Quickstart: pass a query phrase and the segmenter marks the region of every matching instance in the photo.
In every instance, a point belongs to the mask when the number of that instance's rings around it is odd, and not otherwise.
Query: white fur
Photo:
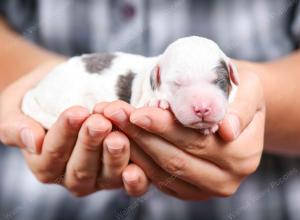
[[[68,108],[75,105],[84,106],[91,112],[92,112],[94,105],[99,102],[117,100],[118,98],[116,94],[116,83],[119,75],[125,75],[130,70],[138,74],[133,83],[133,93],[131,101],[135,106],[139,105],[140,99],[145,99],[151,95],[146,92],[151,90],[145,87],[141,87],[141,83],[153,65],[155,58],[146,58],[141,56],[117,52],[110,68],[105,70],[100,74],[93,74],[86,72],[84,64],[81,57],[74,57],[53,69],[37,86],[25,94],[22,104],[22,109],[24,113],[38,121],[47,129],[51,127],[61,113]]]
[[[24,113],[41,123],[47,129],[51,127],[61,113],[68,108],[74,105],[79,105],[88,108],[91,112],[96,103],[104,101],[110,101],[117,100],[116,87],[117,80],[120,75],[124,75],[131,71],[137,74],[133,81],[132,90],[131,104],[137,107],[143,106],[147,103],[157,103],[156,100],[161,100],[162,106],[159,107],[167,108],[169,103],[174,113],[179,105],[185,105],[185,103],[178,103],[178,100],[185,102],[184,96],[186,92],[183,88],[190,86],[189,91],[194,91],[196,87],[196,83],[200,83],[206,87],[213,78],[215,74],[210,74],[221,58],[228,60],[226,56],[213,41],[204,38],[196,37],[188,37],[177,40],[168,47],[163,55],[151,58],[119,52],[115,53],[116,58],[114,58],[110,67],[99,74],[92,74],[87,72],[81,57],[74,57],[53,69],[39,84],[25,95],[22,104],[22,109]],[[150,84],[150,74],[156,65],[161,66],[161,86],[158,91],[152,92]],[[174,88],[174,81],[179,82],[179,89]],[[210,124],[212,130],[216,130],[215,123]],[[221,99],[221,106],[226,106]],[[184,112],[182,117],[189,117]],[[213,93],[214,87],[209,88],[212,92]],[[184,125],[184,120],[179,119]],[[175,116],[180,115],[175,112]],[[232,94],[230,99],[233,100]]]

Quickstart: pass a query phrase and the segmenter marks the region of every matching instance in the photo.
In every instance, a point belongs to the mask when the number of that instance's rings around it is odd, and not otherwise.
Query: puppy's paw
[[[217,124],[213,125],[210,129],[211,133],[216,133],[218,131],[219,127],[219,126],[220,125]]]
[[[157,107],[165,110],[170,108],[169,102],[167,101],[166,100],[153,98],[153,99],[150,100],[147,104],[147,106],[152,107]]]
[[[208,135],[216,133],[219,128],[219,125],[217,124],[213,125],[212,127],[203,129],[199,129],[201,130],[199,131],[205,135]]]

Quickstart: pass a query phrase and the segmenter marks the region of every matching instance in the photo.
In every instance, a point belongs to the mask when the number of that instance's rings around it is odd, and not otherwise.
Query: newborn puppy
[[[117,52],[109,54],[90,54],[72,58],[55,68],[34,88],[25,94],[22,104],[22,109],[24,113],[41,123],[46,129],[50,128],[64,110],[74,105],[80,105],[92,110],[96,103],[121,99],[136,107],[153,106],[171,110],[179,122],[187,127],[198,129],[205,134],[217,132],[219,122],[224,118],[228,103],[233,100],[238,84],[237,70],[230,60],[213,41],[199,37],[193,36],[179,39],[170,45],[161,56],[147,58],[142,56]]]

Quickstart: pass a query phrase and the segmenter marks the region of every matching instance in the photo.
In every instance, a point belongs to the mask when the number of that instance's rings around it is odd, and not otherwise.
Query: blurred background
[[[84,53],[120,51],[152,56],[162,53],[168,44],[180,37],[191,35],[199,35],[216,41],[227,55],[234,58],[255,61],[267,61],[282,57],[298,49],[300,38],[300,7],[297,0],[230,0],[226,1],[218,0],[205,1],[200,0],[46,0],[0,0],[0,16],[13,30],[25,39],[51,51],[67,56],[72,56]],[[288,158],[265,154],[257,172],[245,180],[235,195],[229,198],[195,202],[185,202],[165,195],[153,188],[141,198],[130,198],[122,190],[102,191],[83,198],[75,198],[61,186],[40,184],[28,169],[19,149],[0,145],[0,220],[63,219],[185,219],[226,219],[261,220],[270,219],[275,220],[300,219],[299,203],[300,199],[300,160],[296,158]],[[0,74],[11,74],[2,71],[0,65]],[[0,42],[0,46],[11,42]]]

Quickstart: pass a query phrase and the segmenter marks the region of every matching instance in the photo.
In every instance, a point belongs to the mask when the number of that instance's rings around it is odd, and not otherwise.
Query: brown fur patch
[[[115,57],[116,56],[112,54],[101,53],[97,54],[84,55],[82,59],[85,64],[86,70],[87,72],[92,73],[100,73],[105,69],[110,67],[112,61]]]

